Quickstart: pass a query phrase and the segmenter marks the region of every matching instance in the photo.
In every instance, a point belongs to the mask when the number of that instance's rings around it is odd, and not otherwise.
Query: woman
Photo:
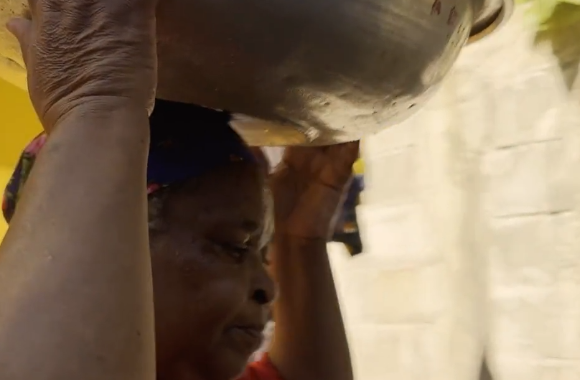
[[[356,143],[319,149],[291,148],[285,154],[284,167],[273,175],[270,186],[276,208],[274,213],[263,167],[227,125],[227,114],[163,101],[148,119],[155,87],[155,2],[151,0],[31,0],[32,21],[17,19],[8,26],[21,43],[27,65],[31,100],[47,133],[24,156],[7,198],[5,215],[10,219],[10,228],[0,248],[0,379],[5,380],[63,379],[192,380],[265,379],[352,379],[348,349],[326,252],[326,242],[331,221],[357,155]],[[248,358],[258,346],[273,302],[276,321],[274,341],[266,358],[245,368]],[[267,261],[278,286],[278,295],[264,265]],[[272,235],[272,219],[277,227]]]

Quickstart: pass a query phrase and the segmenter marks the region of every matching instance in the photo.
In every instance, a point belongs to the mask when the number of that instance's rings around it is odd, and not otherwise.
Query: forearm
[[[345,331],[326,248],[326,242],[322,240],[304,240],[277,236],[273,245],[273,272],[280,288],[274,311],[276,324],[273,343],[269,353],[271,358],[286,380],[312,380],[316,379],[349,380],[353,378],[350,356]]]
[[[81,115],[67,120],[53,132],[38,158],[0,251],[0,378],[4,380],[64,379],[109,380],[115,379],[142,380],[154,378],[154,350],[151,270],[148,251],[146,195],[146,159],[148,147],[148,122],[146,114],[119,107],[104,113]]]

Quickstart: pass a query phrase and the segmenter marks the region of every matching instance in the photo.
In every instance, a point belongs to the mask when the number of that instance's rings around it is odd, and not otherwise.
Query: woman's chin
[[[238,378],[244,371],[247,365],[248,360],[243,360],[243,358],[229,356],[216,358],[206,362],[201,366],[198,364],[190,362],[189,363],[183,362],[175,364],[166,368],[158,368],[157,380],[197,380],[201,379],[206,380],[233,380]]]
[[[202,373],[202,378],[206,380],[230,380],[237,379],[245,370],[248,364],[250,357],[247,355],[243,354],[236,350],[230,349],[225,349],[218,355],[212,356],[212,358],[203,364]]]
[[[250,355],[242,354],[233,350],[225,356],[222,360],[222,366],[218,369],[221,373],[220,378],[214,380],[229,380],[238,378],[245,370],[247,366],[250,359]]]

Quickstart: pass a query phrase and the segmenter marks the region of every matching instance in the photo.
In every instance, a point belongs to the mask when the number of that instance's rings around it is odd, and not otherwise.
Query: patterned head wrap
[[[192,178],[200,176],[216,167],[239,161],[256,161],[255,156],[235,131],[229,126],[230,114],[193,105],[169,101],[157,100],[155,109],[150,118],[150,146],[147,173],[147,189],[150,194],[163,187]],[[48,138],[44,133],[34,139],[24,150],[13,174],[5,190],[2,205],[3,217],[9,222],[14,214],[19,197],[37,156]]]

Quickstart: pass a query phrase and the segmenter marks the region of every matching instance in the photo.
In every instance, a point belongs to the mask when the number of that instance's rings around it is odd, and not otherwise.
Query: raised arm
[[[276,231],[271,253],[273,273],[279,287],[279,294],[275,304],[274,315],[276,324],[273,342],[270,351],[270,358],[285,380],[353,380],[353,375],[347,340],[327,253],[326,244],[331,228],[332,220],[340,203],[342,193],[352,173],[352,165],[358,155],[358,142],[323,148],[289,148],[286,153],[283,166],[274,176],[272,182],[276,213]]]
[[[142,380],[155,379],[152,283],[148,249],[145,178],[149,133],[147,112],[152,100],[155,78],[154,22],[152,1],[37,0],[31,2],[33,21],[19,20],[12,23],[10,30],[19,37],[27,65],[31,99],[49,137],[36,161],[0,250],[0,380],[114,380]]]

